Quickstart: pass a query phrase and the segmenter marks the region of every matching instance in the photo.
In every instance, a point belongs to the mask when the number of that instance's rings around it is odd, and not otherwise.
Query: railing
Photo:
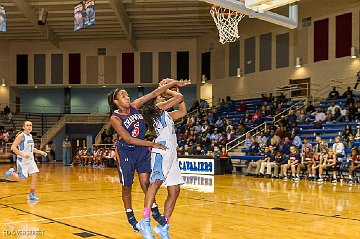
[[[109,129],[111,126],[110,122],[108,120],[108,122],[104,124],[104,125],[100,130],[96,136],[95,139],[95,144],[100,144],[102,142],[101,137],[102,132],[105,130]]]
[[[288,115],[289,111],[292,110],[296,110],[305,106],[307,101],[307,99],[302,99],[304,100],[301,100],[290,107],[284,110],[278,114],[273,117],[273,123],[274,123],[278,122],[281,117],[285,115]]]
[[[247,133],[251,133],[250,134],[255,131],[255,133],[251,135],[254,136],[258,135],[261,132],[266,131],[267,127],[267,122],[265,122],[250,130],[231,141],[226,144],[226,150],[227,152],[237,147],[245,142],[245,138]],[[299,108],[304,107],[306,104],[307,99],[303,99],[292,106],[284,110],[278,114],[273,117],[273,123],[276,123],[280,120],[276,118],[278,118],[284,115],[288,115],[288,114],[290,110],[294,110],[298,107]]]
[[[107,115],[80,115],[74,114],[72,115],[65,115],[55,124],[41,137],[41,144],[40,148],[43,148],[52,138],[56,136],[67,123],[74,124],[92,124],[105,123],[109,120]]]
[[[262,131],[265,131],[267,127],[267,122],[265,122],[261,124],[254,128],[239,136],[233,140],[231,141],[226,144],[226,152],[228,152],[237,147],[245,142],[246,135],[247,133],[251,133],[255,131],[255,133],[251,135],[254,136],[255,136],[258,134]]]

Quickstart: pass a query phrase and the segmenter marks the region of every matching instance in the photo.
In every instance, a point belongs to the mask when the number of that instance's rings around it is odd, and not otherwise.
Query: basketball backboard
[[[300,0],[200,0],[214,5],[219,6],[247,15],[252,18],[256,18],[276,24],[285,27],[292,29],[296,28],[298,25],[298,6],[293,4],[291,4]],[[288,17],[270,11],[270,10],[281,6],[288,5],[289,3],[289,12]]]

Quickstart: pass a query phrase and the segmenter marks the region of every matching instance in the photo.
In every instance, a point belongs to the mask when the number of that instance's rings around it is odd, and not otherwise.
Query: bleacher
[[[329,147],[332,147],[336,136],[341,136],[344,129],[346,125],[350,125],[353,131],[356,131],[357,127],[360,127],[359,122],[324,122],[321,129],[314,128],[314,117],[311,117],[309,124],[298,124],[298,131],[297,135],[303,140],[305,137],[309,139],[313,145],[316,144],[314,141],[317,135],[321,135],[322,139],[328,142]],[[251,156],[245,154],[249,151],[247,148],[243,148],[239,151],[244,155],[232,155],[231,157],[234,167],[246,167],[249,161],[256,161],[261,159],[261,155],[257,155]],[[345,106],[346,99],[339,99],[337,100],[322,100],[319,105],[315,105],[315,108],[322,108],[326,110],[330,106],[331,102],[335,102],[339,106]],[[255,99],[239,100],[236,101],[236,106],[232,108],[238,107],[239,102],[243,101],[246,102],[249,107],[249,112],[253,113],[257,108],[254,106],[262,101],[259,97]],[[221,113],[223,115],[225,115],[235,122],[243,118],[245,114],[237,112],[234,110],[228,110]],[[360,147],[360,141],[353,141],[353,147]],[[346,147],[345,152],[348,156],[351,152],[351,149]],[[269,119],[265,119],[270,121],[270,116]]]

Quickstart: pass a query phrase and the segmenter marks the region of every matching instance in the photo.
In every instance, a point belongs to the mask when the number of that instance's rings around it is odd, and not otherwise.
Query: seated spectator
[[[249,155],[258,155],[260,151],[259,143],[255,141],[257,140],[254,138],[252,138],[252,142],[249,148],[248,156]]]
[[[214,140],[218,141],[219,140],[219,136],[217,128],[215,128],[214,131],[210,136],[210,140]]]
[[[261,94],[262,102],[267,102],[268,100],[267,94],[266,93],[262,93],[264,94]]]
[[[215,124],[215,120],[212,113],[210,112],[209,112],[206,118],[206,119],[209,123],[210,126],[211,124],[211,126]]]
[[[280,151],[283,153],[281,154],[288,155],[290,154],[290,149],[292,146],[292,144],[289,138],[290,137],[286,137],[285,136],[284,141],[283,140],[280,144]]]
[[[315,107],[313,106],[311,101],[309,101],[308,104],[307,109],[306,107],[305,111],[307,114],[311,114],[311,113],[315,112]]]
[[[193,155],[193,153],[190,147],[188,147],[190,146],[186,144],[183,149],[183,151],[182,155],[188,156],[189,155]]]
[[[222,146],[221,151],[220,157],[229,157],[228,152],[227,154],[226,149],[227,148],[223,147]]]
[[[260,110],[256,110],[256,111],[252,117],[251,120],[251,122],[255,125],[261,124],[262,120],[261,117]]]
[[[329,108],[328,106],[328,110],[329,112],[329,109],[334,116],[336,108],[339,108],[340,110],[340,106],[335,104],[335,102],[331,102]]]
[[[220,115],[215,123],[215,127],[220,128],[224,127],[223,126],[223,120],[221,116]]]
[[[189,112],[191,112],[200,108],[200,104],[198,100],[195,100],[191,107],[190,106]]]
[[[305,115],[305,110],[300,110],[298,114],[295,116],[297,116],[296,121],[298,124],[303,124],[307,123],[307,118],[308,118],[306,114]]]
[[[194,134],[198,134],[201,133],[202,129],[202,125],[201,127],[200,122],[196,122],[196,123],[193,129],[194,130]]]
[[[289,126],[290,124],[290,126],[294,123],[292,122],[296,122],[297,118],[297,117],[293,110],[289,110],[289,115],[287,117]]]
[[[242,124],[238,124],[238,125],[236,129],[235,134],[238,136],[243,135],[247,131],[244,125]]]
[[[253,137],[249,134],[251,133],[246,133],[245,140],[245,146],[248,148],[250,148],[253,140]]]
[[[344,149],[345,149],[344,145],[341,141],[341,139],[339,136],[335,138],[335,143],[333,145],[333,151],[339,159],[340,158],[345,157],[345,153]]]
[[[274,95],[273,97],[272,93],[269,93],[267,100],[269,103],[273,102],[274,100]]]
[[[237,109],[236,110],[236,111],[241,112],[245,112],[249,109],[248,108],[247,104],[243,101],[241,101]]]
[[[334,116],[331,110],[328,110],[326,116],[327,121],[330,122],[334,121]]]
[[[343,120],[343,115],[341,114],[341,110],[340,108],[336,108],[335,110],[335,114],[333,116],[333,121],[338,122],[342,122]]]
[[[264,158],[262,162],[261,161],[260,172],[260,177],[263,177],[265,173],[264,174],[265,168],[267,168],[266,178],[267,177],[271,178],[271,169],[275,167],[275,159],[274,150],[272,150],[271,152],[270,147],[265,147],[264,152]]]
[[[292,144],[298,148],[299,150],[302,146],[302,144],[301,139],[298,135],[292,134],[291,136]]]
[[[231,128],[230,126],[226,132],[226,142],[229,142],[235,139],[235,133],[232,126]],[[222,142],[221,144],[223,144]]]
[[[213,157],[220,157],[221,152],[220,151],[218,146],[215,146],[214,148],[214,152],[212,153],[213,155]]]
[[[230,96],[226,96],[226,107],[227,109],[231,109],[234,105],[234,101],[232,100]]]
[[[357,127],[355,138],[355,140],[360,140],[360,127]]]
[[[330,91],[327,99],[330,100],[335,100],[339,98],[339,92],[337,91],[335,86],[334,86],[332,91]]]
[[[352,92],[351,87],[347,87],[347,89],[343,94],[343,98],[346,99],[350,96],[351,99],[353,96],[353,90]]]
[[[203,125],[202,126],[201,131],[202,133],[207,132],[211,131],[210,130],[210,126],[208,122],[209,121],[205,121]]]
[[[313,113],[315,117],[315,121],[313,122],[317,122],[322,123],[326,121],[326,116],[322,109],[320,108],[318,108],[316,112],[317,113]]]
[[[343,132],[342,133],[342,139],[346,148],[352,148],[353,143],[354,139],[354,135],[351,127],[348,123],[345,127]]]
[[[205,155],[204,149],[203,151],[200,146],[201,145],[196,145],[196,147],[193,153],[193,155]]]
[[[345,105],[348,106],[350,105],[350,103],[354,104],[355,102],[354,98],[351,97],[353,96],[349,94],[348,96],[347,94]]]
[[[260,141],[264,143],[268,142],[267,141],[267,137],[265,136],[263,131],[262,131],[257,135],[256,139],[259,144],[260,144]]]

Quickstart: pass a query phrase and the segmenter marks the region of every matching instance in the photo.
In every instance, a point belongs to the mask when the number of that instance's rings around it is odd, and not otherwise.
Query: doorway
[[[289,79],[289,85],[290,85],[292,89],[291,93],[291,97],[309,97],[310,93],[310,78],[306,78],[302,79]]]

